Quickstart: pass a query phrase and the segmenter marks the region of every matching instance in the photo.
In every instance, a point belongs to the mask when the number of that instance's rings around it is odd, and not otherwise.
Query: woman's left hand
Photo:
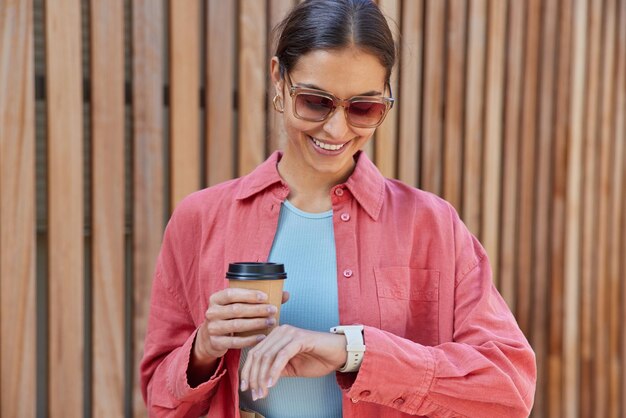
[[[328,374],[342,367],[347,360],[346,339],[344,335],[319,332],[301,329],[288,325],[281,325],[273,330],[266,338],[250,350],[241,372],[241,391],[252,390],[252,396],[254,400],[267,396],[268,389],[277,383],[281,376],[294,377],[320,377]]]

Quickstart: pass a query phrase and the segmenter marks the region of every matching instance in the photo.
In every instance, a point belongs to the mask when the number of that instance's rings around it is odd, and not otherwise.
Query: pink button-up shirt
[[[366,350],[359,373],[337,373],[337,381],[343,392],[343,416],[365,418],[422,416],[439,417],[527,417],[533,402],[536,375],[535,356],[510,311],[492,283],[490,266],[484,249],[462,223],[454,209],[442,199],[394,180],[385,179],[363,152],[358,154],[355,170],[346,182],[331,189],[337,262],[337,278],[340,324],[363,324]],[[290,191],[275,168],[282,154],[276,153],[249,175],[192,194],[178,206],[167,227],[154,278],[150,315],[141,370],[142,390],[151,416],[184,416],[239,417],[238,380],[239,350],[228,350],[211,379],[197,387],[189,387],[186,373],[196,329],[202,325],[210,294],[226,287],[225,272],[229,262],[267,260],[276,230],[280,206]]]

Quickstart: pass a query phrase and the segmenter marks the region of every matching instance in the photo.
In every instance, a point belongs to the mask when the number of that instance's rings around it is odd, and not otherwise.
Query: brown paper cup
[[[283,264],[273,263],[230,263],[226,276],[229,280],[229,287],[256,290],[262,291],[268,295],[268,303],[273,305],[278,309],[275,315],[276,323],[273,327],[244,332],[235,334],[239,336],[248,336],[262,334],[268,335],[271,330],[279,325],[283,286],[286,275]]]

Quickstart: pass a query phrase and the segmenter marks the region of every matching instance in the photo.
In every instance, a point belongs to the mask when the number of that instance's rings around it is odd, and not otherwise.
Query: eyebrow
[[[324,89],[318,86],[313,84],[303,83],[296,83],[296,86],[301,87],[308,88],[325,92],[331,94],[333,94]],[[352,96],[352,97],[363,96],[381,96],[382,94],[381,92],[373,90],[370,91]]]

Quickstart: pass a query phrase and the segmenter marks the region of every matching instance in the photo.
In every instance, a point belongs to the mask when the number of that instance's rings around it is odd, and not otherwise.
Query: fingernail
[[[267,309],[268,312],[271,313],[276,313],[277,311],[277,309],[274,305],[270,305]]]
[[[257,294],[257,298],[259,301],[263,301],[267,299],[267,295],[265,293],[261,292],[260,292],[258,293]]]
[[[258,399],[257,394],[255,389],[252,389],[251,394],[252,392],[252,400],[255,401]]]
[[[269,389],[270,388],[273,387],[273,380],[274,379],[270,378],[269,377],[267,385]]]
[[[260,334],[256,336],[256,340],[260,342],[261,341],[267,337],[263,334]]]
[[[268,326],[272,326],[275,325],[276,321],[274,318],[268,318],[266,321],[266,322]]]
[[[247,388],[247,382],[246,380],[242,380],[240,385],[240,389],[241,391],[245,391]]]

